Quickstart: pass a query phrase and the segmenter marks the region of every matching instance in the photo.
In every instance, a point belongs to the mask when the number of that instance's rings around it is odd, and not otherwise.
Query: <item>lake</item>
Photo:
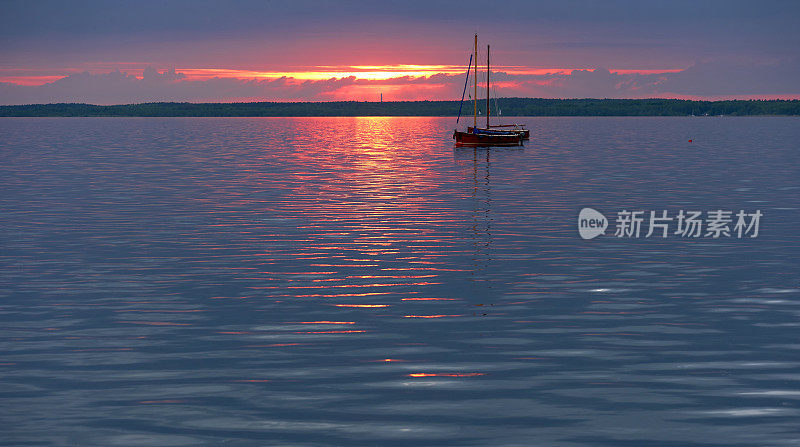
[[[452,118],[369,118],[3,118],[0,128],[0,445],[17,446],[341,446],[640,446],[741,446],[796,445],[800,432],[800,117],[520,118],[531,130],[531,141],[514,148],[454,148]],[[578,216],[583,207],[595,209],[609,221],[606,233],[590,240],[579,236]],[[703,232],[696,238],[676,233],[680,212],[699,211]],[[615,234],[627,212],[642,211],[642,233]],[[714,211],[726,211],[728,235],[706,233]],[[652,212],[670,226],[645,237]]]

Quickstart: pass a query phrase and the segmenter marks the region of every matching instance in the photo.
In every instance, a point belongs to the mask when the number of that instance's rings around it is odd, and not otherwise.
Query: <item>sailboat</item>
[[[524,141],[530,139],[530,132],[525,126],[525,124],[513,123],[515,124],[493,124],[488,127],[493,128],[503,128],[503,130],[519,133]],[[495,115],[498,116],[502,114],[500,107],[499,108],[497,93],[498,92],[494,91],[494,105]]]
[[[453,136],[458,146],[520,146],[524,137],[524,133],[517,129],[513,130],[497,130],[497,126],[490,125],[490,100],[489,96],[490,88],[489,78],[490,68],[489,51],[490,47],[487,44],[487,70],[486,125],[484,128],[479,128],[477,124],[478,109],[477,102],[477,34],[474,35],[474,58],[476,62],[474,69],[474,121],[473,126],[467,127],[466,131],[454,130]],[[469,76],[469,70],[472,64],[472,58],[471,56],[467,76]],[[460,107],[457,123],[460,118]],[[465,92],[468,81],[468,77],[465,86]],[[462,104],[464,95],[462,93]]]

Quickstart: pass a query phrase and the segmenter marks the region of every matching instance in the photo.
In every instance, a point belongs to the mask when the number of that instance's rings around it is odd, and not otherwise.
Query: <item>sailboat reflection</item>
[[[491,149],[479,147],[455,147],[454,152],[454,158],[457,164],[467,167],[471,165],[471,171],[469,175],[472,184],[469,193],[471,208],[470,234],[474,251],[473,263],[472,268],[474,281],[489,281],[485,274],[491,272],[492,256],[492,246],[494,241],[493,228],[494,217],[492,211],[493,207],[492,184],[492,155],[499,153],[519,153],[524,151],[523,147],[495,148]]]

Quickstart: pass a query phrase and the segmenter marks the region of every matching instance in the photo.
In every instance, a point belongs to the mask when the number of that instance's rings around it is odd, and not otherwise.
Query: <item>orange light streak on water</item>
[[[295,295],[296,297],[305,298],[310,298],[317,297],[326,298],[349,297],[374,296],[387,295],[391,295],[393,292],[373,292],[371,293],[362,293],[340,294],[313,294]]]
[[[465,377],[471,377],[487,375],[484,373],[412,373],[407,375],[409,377],[419,378],[424,377],[458,377],[456,378]]]
[[[426,145],[397,148],[401,142],[416,138],[417,132],[435,121],[428,118],[412,117],[401,122],[397,119],[380,117],[352,118],[307,118],[292,120],[302,138],[286,156],[290,171],[282,173],[279,180],[285,185],[279,211],[304,218],[296,227],[304,236],[253,238],[254,243],[278,244],[279,251],[257,249],[253,258],[281,264],[284,258],[303,264],[286,273],[266,264],[260,273],[249,272],[240,276],[257,282],[246,287],[254,291],[253,300],[262,294],[290,303],[296,299],[328,301],[320,304],[354,310],[388,308],[395,302],[417,307],[406,318],[428,319],[461,316],[449,314],[437,304],[451,302],[455,298],[437,298],[431,290],[443,282],[430,280],[442,276],[444,272],[461,272],[470,270],[450,267],[442,253],[454,244],[450,236],[442,236],[437,228],[442,225],[459,225],[460,219],[456,212],[443,211],[438,201],[430,199],[445,175],[435,169],[435,163],[426,160]],[[275,181],[270,175],[252,167],[264,155],[256,154],[254,158],[240,160],[239,172],[253,172],[247,179],[255,184]],[[356,324],[323,315],[300,324]],[[346,298],[381,297],[382,304],[348,304]],[[308,331],[304,334],[358,334],[366,331]],[[349,141],[332,146],[324,142],[341,138],[346,134]],[[275,235],[275,231],[269,228],[265,233]],[[236,208],[245,202],[229,205]],[[417,295],[428,298],[414,299]]]
[[[187,313],[206,312],[206,310],[195,309],[189,310],[173,310],[151,309],[146,310],[144,309],[125,309],[121,310],[115,310],[115,312],[120,312],[124,313],[131,312],[154,313]]]
[[[448,269],[444,268],[422,267],[407,267],[403,268],[383,268],[380,270],[395,271],[427,270],[434,271],[439,271],[460,272],[464,272],[469,271],[464,269]]]
[[[381,304],[334,304],[333,306],[339,307],[354,308],[383,308],[388,307],[391,305]]]
[[[84,349],[71,349],[68,351],[73,352],[95,352],[116,351],[128,351],[133,349],[131,348],[86,348]]]
[[[374,267],[379,265],[377,264],[310,264],[311,266],[318,267],[352,267],[356,268],[369,267]]]
[[[390,279],[409,279],[430,278],[440,276],[432,274],[432,275],[378,275],[354,275],[348,276],[345,278],[360,279],[381,279],[385,278]]]
[[[302,331],[292,332],[295,334],[337,334],[358,333],[364,333],[368,331],[364,330],[342,330],[340,331]]]
[[[117,323],[134,324],[144,325],[159,326],[188,326],[192,324],[187,323],[162,322],[158,321],[117,321]]]
[[[249,348],[273,347],[284,347],[295,346],[308,345],[305,343],[273,343],[275,344],[257,345],[246,345],[242,347]]]
[[[419,282],[415,283],[397,283],[383,284],[379,283],[363,284],[355,284],[312,286],[286,286],[282,288],[289,289],[314,289],[345,288],[353,288],[376,287],[388,287],[422,285],[429,285],[440,284],[442,283],[426,282]]]
[[[327,324],[346,325],[355,324],[355,322],[349,321],[310,321],[306,322],[300,322],[297,324]]]

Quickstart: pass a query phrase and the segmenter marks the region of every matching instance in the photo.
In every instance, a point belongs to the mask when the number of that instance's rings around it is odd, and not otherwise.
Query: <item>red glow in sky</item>
[[[485,67],[485,44],[492,44],[493,86],[498,97],[589,98],[794,98],[800,96],[796,81],[800,73],[796,50],[800,43],[793,19],[798,7],[764,8],[753,2],[723,11],[689,0],[656,3],[621,0],[593,3],[504,1],[493,8],[514,13],[487,16],[484,4],[470,0],[454,5],[409,0],[401,3],[362,2],[330,3],[308,0],[277,4],[247,0],[230,3],[174,0],[165,5],[156,2],[118,3],[86,0],[77,6],[53,1],[40,8],[29,7],[24,1],[0,4],[0,26],[5,31],[0,42],[0,104],[56,102],[83,102],[106,104],[163,101],[213,102],[218,101],[270,101],[391,100],[437,100],[460,99],[472,41],[471,29],[479,32],[478,66]]]

